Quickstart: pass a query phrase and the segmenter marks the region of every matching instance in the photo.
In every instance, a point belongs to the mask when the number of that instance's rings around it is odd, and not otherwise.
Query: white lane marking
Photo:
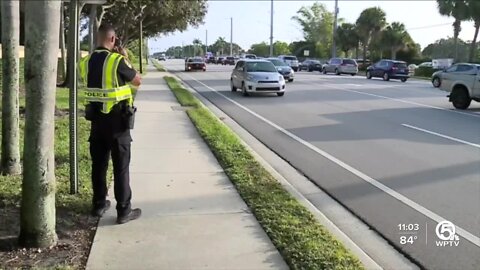
[[[298,142],[329,160],[353,174],[388,194],[398,200],[409,206],[415,210],[435,221],[439,223],[439,222],[447,220],[439,215],[413,201],[376,180],[342,161],[299,137],[260,115],[232,99],[220,93],[215,89],[194,78],[188,74],[184,74],[193,80],[219,95],[268,124]],[[460,227],[456,225],[456,230],[458,234],[472,243],[480,248],[480,238]]]
[[[414,126],[406,124],[402,124],[402,126],[427,133],[433,135],[440,137],[457,142],[468,145],[478,148],[480,148],[480,145],[475,143],[473,143],[459,139],[445,135],[431,131]]]
[[[480,116],[476,114],[463,112],[456,110],[451,110],[443,108],[425,104],[405,100],[396,98],[392,98],[380,95],[368,93],[365,92],[348,89],[337,87],[330,84],[326,85],[321,86],[325,86],[343,91],[350,92],[351,92],[364,95],[371,96],[384,99],[400,102],[413,105],[435,109],[459,114],[466,115],[473,117],[479,118]],[[313,85],[318,86],[317,84],[310,83]],[[384,88],[393,88],[388,86]]]

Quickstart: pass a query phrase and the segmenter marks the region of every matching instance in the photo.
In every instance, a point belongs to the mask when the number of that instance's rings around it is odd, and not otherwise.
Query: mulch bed
[[[68,269],[84,269],[86,264],[91,246],[98,222],[98,218],[91,217],[87,215],[80,215],[64,209],[57,209],[57,226],[58,244],[53,247],[41,249],[28,249],[22,248],[17,245],[17,238],[19,233],[20,223],[20,209],[18,205],[3,205],[0,200],[0,269],[14,269],[19,268],[23,269],[38,268],[54,268],[68,265]]]

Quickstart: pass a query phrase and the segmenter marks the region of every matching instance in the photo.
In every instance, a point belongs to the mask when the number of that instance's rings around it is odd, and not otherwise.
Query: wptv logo
[[[439,247],[450,247],[459,246],[459,238],[456,232],[455,226],[452,222],[448,221],[443,221],[439,223],[438,223],[435,230],[437,237],[441,239],[436,241],[436,246]]]

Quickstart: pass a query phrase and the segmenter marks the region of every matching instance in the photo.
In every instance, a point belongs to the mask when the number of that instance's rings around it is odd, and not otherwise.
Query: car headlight
[[[249,75],[247,77],[247,81],[250,81],[255,82],[256,81],[254,77],[255,76]]]
[[[284,77],[283,76],[279,76],[279,81],[284,81]]]

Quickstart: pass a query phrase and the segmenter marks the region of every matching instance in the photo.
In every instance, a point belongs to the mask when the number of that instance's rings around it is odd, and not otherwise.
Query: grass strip
[[[154,59],[152,59],[152,62],[154,66],[155,66],[158,71],[162,72],[166,72],[166,69],[160,64],[158,60]]]
[[[320,224],[309,210],[302,205],[282,187],[266,169],[255,159],[241,142],[237,135],[233,132],[205,107],[173,77],[164,76],[165,80],[181,105],[193,107],[187,109],[187,113],[203,138],[207,143],[228,176],[261,225],[291,269],[363,269],[362,263]]]

